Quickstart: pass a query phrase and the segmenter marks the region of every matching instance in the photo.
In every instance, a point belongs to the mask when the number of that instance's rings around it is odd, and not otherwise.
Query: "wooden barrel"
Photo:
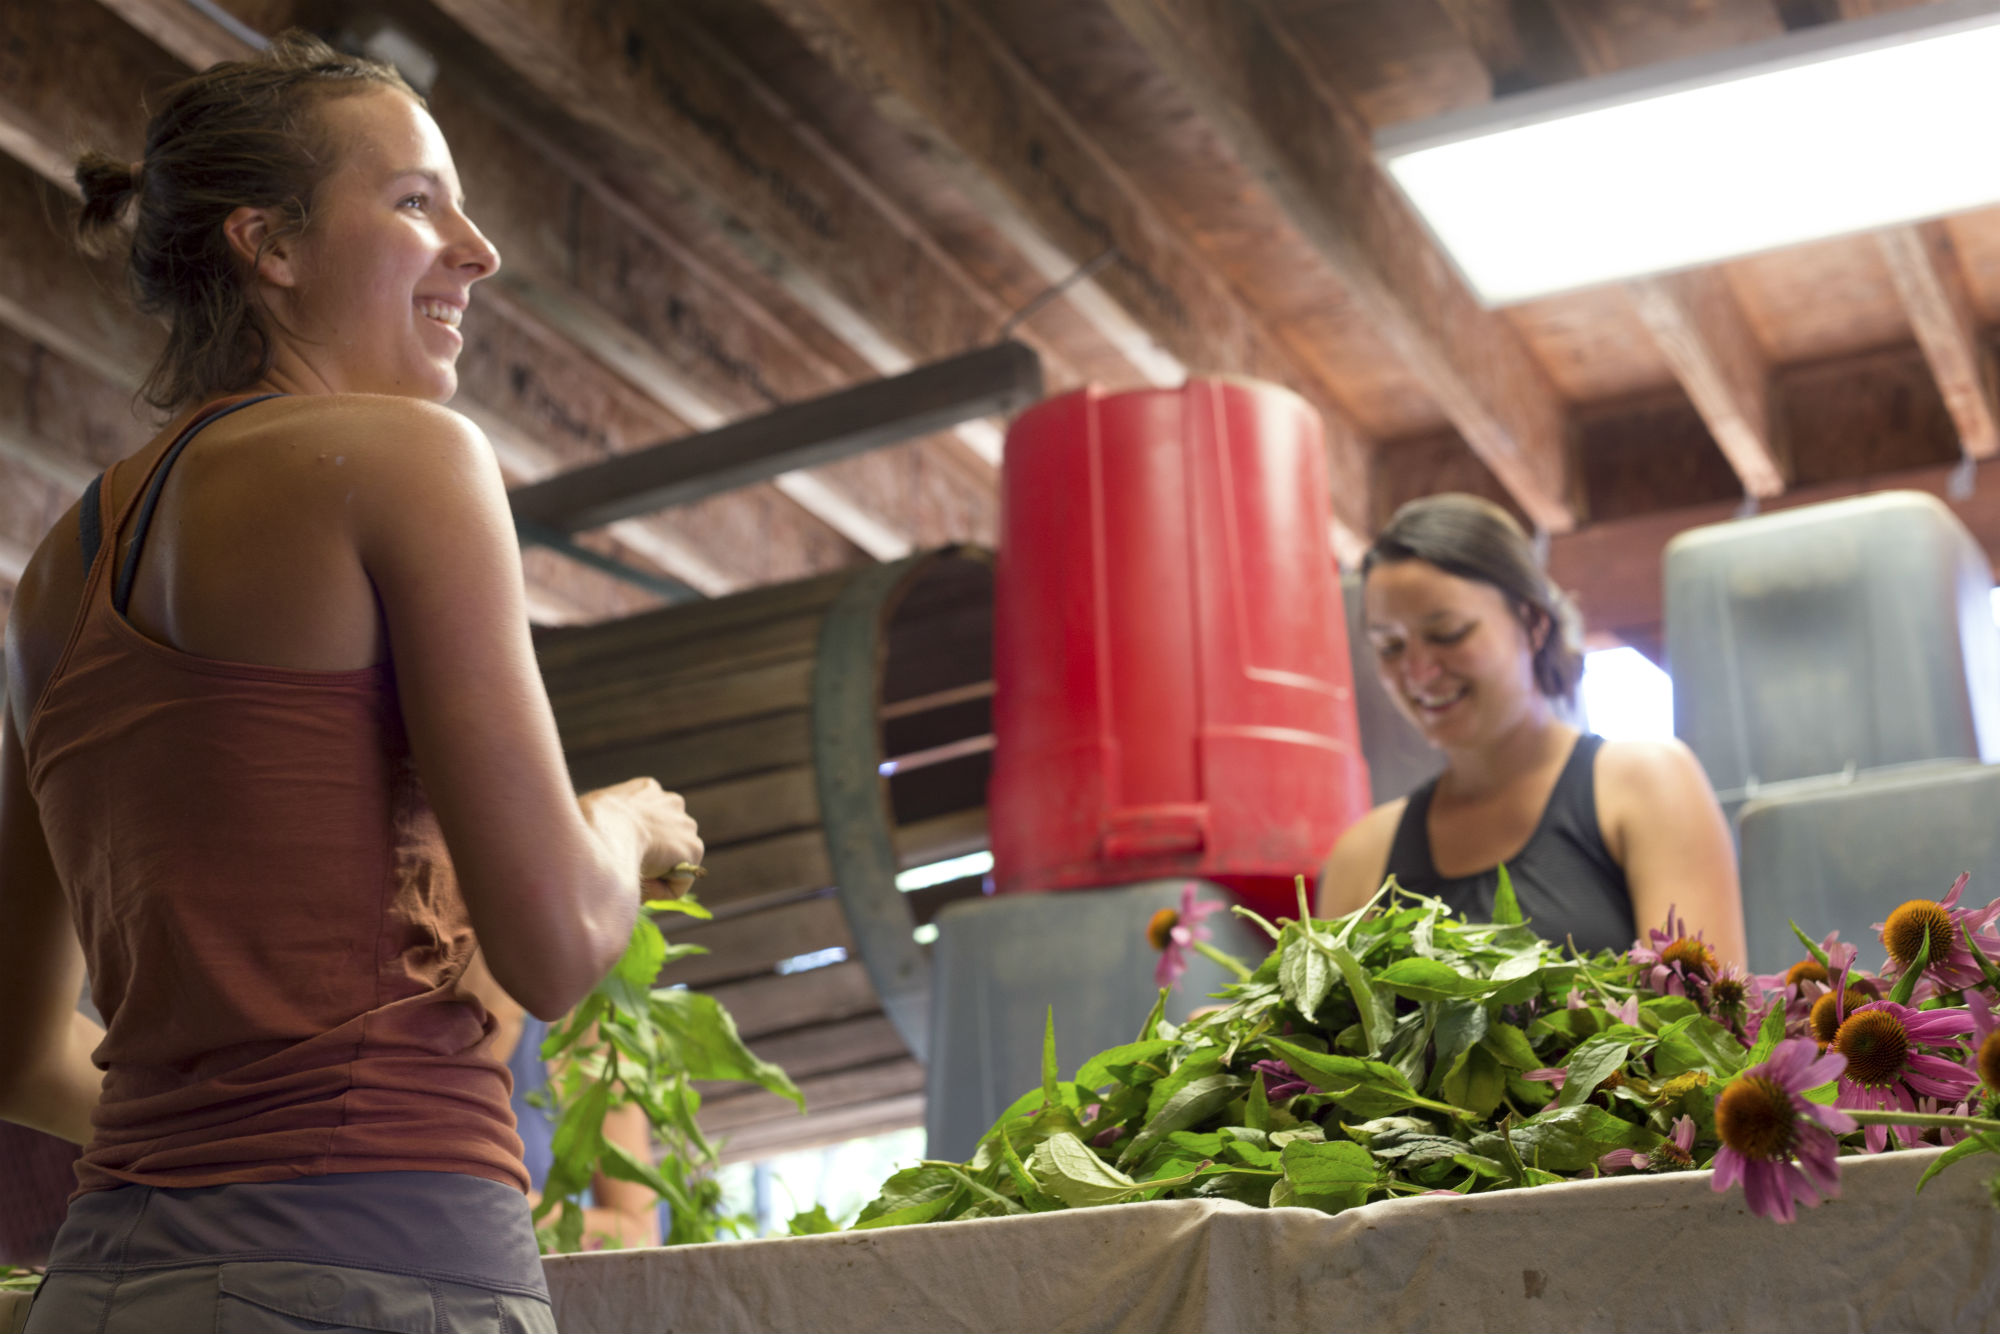
[[[579,791],[646,774],[685,796],[708,848],[700,895],[714,922],[666,921],[670,937],[711,951],[671,966],[661,980],[711,991],[728,1005],[753,1048],[794,1074],[813,1109],[806,1125],[770,1095],[722,1091],[704,1107],[703,1125],[730,1139],[732,1158],[921,1122],[929,988],[928,950],[913,934],[945,900],[979,890],[976,876],[905,894],[895,888],[897,871],[986,848],[985,789],[991,750],[992,566],[989,552],[960,547],[591,626],[539,631],[536,646],[572,776]]]

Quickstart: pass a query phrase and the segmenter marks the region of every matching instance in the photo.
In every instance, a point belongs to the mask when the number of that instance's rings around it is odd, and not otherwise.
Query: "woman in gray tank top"
[[[1320,887],[1319,912],[1334,916],[1362,906],[1390,874],[1404,887],[1439,897],[1473,920],[1490,919],[1500,864],[1506,865],[1523,912],[1542,936],[1587,950],[1626,948],[1649,925],[1664,925],[1672,908],[1703,934],[1723,963],[1744,959],[1744,931],[1733,847],[1724,818],[1699,763],[1679,741],[1606,741],[1563,722],[1555,705],[1572,699],[1582,666],[1575,610],[1542,570],[1524,533],[1505,510],[1470,495],[1446,494],[1403,505],[1372,545],[1363,563],[1366,626],[1385,690],[1447,763],[1441,774],[1408,796],[1376,808],[1344,834],[1328,859]]]

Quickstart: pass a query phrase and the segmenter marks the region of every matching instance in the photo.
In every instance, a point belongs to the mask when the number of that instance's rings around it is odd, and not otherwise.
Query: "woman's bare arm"
[[[1616,741],[1607,743],[1598,756],[1596,785],[1600,824],[1610,850],[1625,871],[1641,938],[1649,927],[1665,925],[1670,909],[1678,912],[1692,930],[1699,930],[1723,963],[1745,963],[1747,950],[1734,844],[1725,819],[1698,760],[1683,743],[1676,741]]]
[[[661,1245],[657,1194],[644,1185],[618,1180],[599,1173],[593,1179],[592,1190],[598,1205],[585,1211],[585,1235],[605,1234],[622,1247],[647,1247]],[[642,1161],[654,1161],[650,1124],[644,1111],[636,1104],[627,1104],[608,1113],[604,1123],[604,1137]]]
[[[638,910],[640,880],[702,853],[679,799],[647,781],[596,794],[581,807],[572,789],[530,640],[519,552],[504,486],[490,448],[475,427],[454,413],[409,399],[348,400],[316,418],[331,438],[313,443],[345,453],[351,483],[352,540],[380,601],[411,747],[448,845],[482,947],[497,983],[537,1016],[552,1021],[580,1001],[620,956]]]
[[[1400,798],[1373,809],[1342,834],[1322,869],[1315,911],[1322,918],[1336,917],[1359,909],[1377,892],[1383,881],[1394,836],[1408,799]]]

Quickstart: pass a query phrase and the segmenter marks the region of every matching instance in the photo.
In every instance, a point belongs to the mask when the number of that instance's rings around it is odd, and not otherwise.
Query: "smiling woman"
[[[1331,917],[1357,909],[1391,873],[1407,889],[1435,895],[1476,921],[1491,919],[1500,865],[1506,866],[1523,912],[1543,937],[1589,950],[1629,946],[1642,923],[1664,922],[1676,906],[1725,961],[1741,961],[1743,932],[1733,851],[1723,818],[1696,760],[1678,741],[1608,740],[1580,732],[1559,718],[1555,705],[1571,700],[1581,672],[1580,629],[1573,608],[1540,568],[1526,535],[1505,511],[1473,496],[1441,494],[1404,505],[1375,540],[1363,563],[1366,626],[1384,688],[1425,739],[1447,757],[1444,772],[1403,799],[1381,805],[1346,832],[1328,859],[1321,886],[1320,913]]]
[[[79,164],[85,240],[111,240],[129,212],[133,292],[172,329],[147,395],[174,415],[157,438],[95,480],[25,568],[6,631],[7,717],[0,811],[0,1116],[82,1143],[78,1185],[27,1328],[123,1330],[248,1327],[551,1328],[494,1022],[465,980],[476,949],[505,993],[542,1020],[561,1017],[605,975],[627,944],[645,881],[701,861],[702,844],[680,798],[645,777],[575,796],[527,633],[520,561],[499,468],[479,431],[443,406],[456,391],[460,315],[499,257],[465,213],[450,152],[423,104],[392,71],[293,35],[252,60],[221,64],[168,92],[136,165],[92,154]],[[73,1013],[85,968],[103,1029]]]

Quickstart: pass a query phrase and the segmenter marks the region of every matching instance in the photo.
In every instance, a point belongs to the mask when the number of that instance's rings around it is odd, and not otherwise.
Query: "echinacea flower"
[[[1636,994],[1618,1004],[1606,1006],[1606,1013],[1619,1022],[1636,1027],[1639,1023],[1638,998]],[[1573,987],[1567,992],[1565,1008],[1569,1010],[1579,1010],[1589,1008],[1581,990]]]
[[[1914,965],[1928,937],[1930,950],[1924,973],[1944,990],[1961,990],[1980,985],[1985,977],[1965,939],[1968,931],[1987,955],[2000,954],[2000,935],[1995,934],[1993,924],[2000,915],[2000,898],[1980,910],[1957,907],[1970,875],[1962,872],[1942,901],[1914,899],[1901,904],[1884,922],[1874,924],[1898,974]]]
[[[1968,1007],[1972,1018],[1971,1043],[1972,1063],[1990,1098],[2000,1098],[2000,1017],[1989,1004],[1982,993],[1975,990],[1967,994]]]
[[[1915,1109],[1919,1114],[1970,1117],[1973,1111],[1970,1099],[1948,1106],[1941,1103],[1935,1098],[1921,1097],[1916,1100]],[[1935,1133],[1938,1145],[1950,1147],[1970,1137],[1972,1129],[1956,1130],[1939,1127],[1927,1133]]]
[[[1565,1067],[1547,1067],[1523,1072],[1520,1077],[1523,1081],[1548,1083],[1559,1095],[1540,1110],[1546,1111],[1551,1110],[1558,1106],[1560,1101],[1560,1091],[1565,1085],[1570,1071]],[[1605,1093],[1624,1084],[1627,1080],[1623,1069],[1615,1069],[1593,1086],[1592,1094]]]
[[[1599,1169],[1605,1172],[1628,1170],[1640,1172],[1682,1170],[1693,1166],[1692,1148],[1696,1132],[1695,1124],[1691,1117],[1683,1115],[1674,1121],[1667,1139],[1651,1150],[1639,1151],[1623,1148],[1611,1150],[1598,1159]]]
[[[1201,925],[1206,917],[1222,909],[1220,903],[1197,900],[1195,884],[1189,883],[1182,888],[1178,909],[1165,907],[1152,915],[1147,928],[1147,938],[1154,948],[1162,952],[1155,974],[1156,987],[1175,988],[1188,965],[1186,955],[1193,942],[1209,940],[1209,931]]]
[[[1915,1098],[1928,1096],[1949,1104],[1965,1099],[1978,1080],[1959,1062],[1917,1050],[1919,1044],[1942,1045],[1972,1029],[1972,1015],[1965,1009],[1916,1010],[1892,1001],[1875,1001],[1849,1012],[1841,1023],[1829,1048],[1846,1060],[1835,1105],[1843,1108],[1916,1111]],[[1863,1139],[1868,1153],[1883,1151],[1892,1132],[1901,1144],[1919,1143],[1920,1132],[1904,1127],[1869,1125]]]
[[[1802,1094],[1842,1074],[1846,1058],[1834,1053],[1815,1058],[1815,1045],[1806,1039],[1780,1041],[1768,1060],[1742,1073],[1724,1088],[1714,1104],[1715,1125],[1721,1145],[1715,1160],[1713,1188],[1720,1192],[1741,1181],[1751,1212],[1783,1222],[1793,1221],[1796,1203],[1809,1207],[1839,1194],[1836,1135],[1854,1130],[1855,1122],[1842,1111],[1809,1102]]]
[[[1854,945],[1839,942],[1837,930],[1825,936],[1819,947],[1827,962],[1811,957],[1797,961],[1781,974],[1754,975],[1750,982],[1763,993],[1761,999],[1752,1003],[1745,1021],[1745,1032],[1757,1030],[1771,1007],[1782,1004],[1786,1018],[1786,1037],[1799,1037],[1808,1034],[1811,1013],[1816,1002],[1831,990],[1834,979],[1849,971],[1859,952]],[[1854,979],[1849,985],[1860,986],[1865,979]],[[1818,1039],[1823,1043],[1831,1038],[1830,1028],[1826,1037]]]
[[[1862,1006],[1874,1002],[1879,997],[1851,983],[1842,992],[1828,991],[1816,998],[1810,1009],[1808,1028],[1811,1037],[1823,1048],[1832,1042],[1846,1016]]]
[[[1649,928],[1647,942],[1636,942],[1627,952],[1627,960],[1641,967],[1641,981],[1658,995],[1687,995],[1704,1004],[1708,987],[1720,967],[1713,950],[1698,931],[1690,935],[1675,909],[1670,908],[1665,929]]]
[[[1744,1030],[1744,1024],[1753,1007],[1762,1009],[1762,991],[1741,965],[1731,963],[1721,968],[1712,981],[1709,994],[1710,1008],[1714,1016],[1741,1036]]]
[[[1280,1059],[1266,1059],[1253,1063],[1253,1069],[1264,1074],[1266,1082],[1266,1097],[1273,1100],[1287,1098],[1302,1094],[1319,1094],[1321,1090],[1296,1073],[1286,1062]]]

